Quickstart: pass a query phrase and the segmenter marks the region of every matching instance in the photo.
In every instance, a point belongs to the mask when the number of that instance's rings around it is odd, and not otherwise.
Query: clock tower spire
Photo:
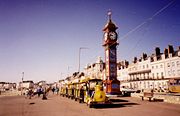
[[[117,43],[118,35],[115,30],[119,28],[112,22],[112,12],[110,11],[108,11],[108,21],[104,28],[103,27],[104,37],[103,46],[105,49],[105,74],[106,78],[104,82],[105,82],[106,89],[106,93],[109,94],[120,94],[120,83],[117,79],[117,49],[118,41]]]
[[[108,12],[109,21],[111,21],[111,19],[112,13],[110,9]]]

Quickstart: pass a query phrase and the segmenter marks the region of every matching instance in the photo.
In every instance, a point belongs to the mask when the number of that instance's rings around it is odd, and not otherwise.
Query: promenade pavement
[[[52,94],[52,93],[48,95],[48,99],[46,100],[41,100],[43,99],[36,96],[31,99],[26,99],[22,96],[8,96],[0,97],[0,116],[143,116],[141,115],[148,116],[179,116],[180,114],[180,105],[178,104],[173,104],[161,102],[157,102],[141,101],[142,100],[138,98],[128,97],[114,97],[112,100],[113,104],[111,105],[107,105],[99,106],[95,108],[91,108],[91,109],[86,106],[86,104],[81,104],[73,100],[55,95]]]

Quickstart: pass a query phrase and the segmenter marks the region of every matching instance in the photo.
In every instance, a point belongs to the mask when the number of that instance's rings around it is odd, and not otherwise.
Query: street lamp
[[[22,94],[23,88],[23,82],[24,76],[24,72],[22,72],[22,78],[21,82],[22,80],[21,85],[21,95],[24,95]]]
[[[81,50],[84,49],[89,49],[85,47],[80,47],[79,50],[79,54],[78,63],[79,61],[78,67],[78,71],[80,74],[80,63],[81,57],[80,59],[81,54]]]
[[[71,67],[69,65],[67,68],[67,77],[69,77],[69,71]]]

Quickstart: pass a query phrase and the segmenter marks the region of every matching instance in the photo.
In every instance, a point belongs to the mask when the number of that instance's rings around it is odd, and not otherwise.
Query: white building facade
[[[152,56],[147,56],[147,55],[143,53],[142,57],[139,59],[138,59],[135,57],[133,62],[127,66],[123,68],[117,68],[118,70],[118,78],[121,82],[121,86],[126,86],[126,87],[140,90],[147,89],[151,88],[159,92],[160,91],[167,91],[168,89],[168,82],[170,79],[179,78],[180,78],[180,49],[179,47],[177,51],[174,51],[173,47],[169,45],[167,50],[166,48],[164,51],[164,53],[160,53],[160,49],[158,48],[155,49],[155,54],[150,55]]]
[[[85,77],[88,78],[94,79],[97,78],[95,79],[100,79],[104,80],[105,78],[105,64],[101,58],[102,57],[99,57],[96,62],[97,63],[90,64],[92,65],[87,65],[84,69]]]

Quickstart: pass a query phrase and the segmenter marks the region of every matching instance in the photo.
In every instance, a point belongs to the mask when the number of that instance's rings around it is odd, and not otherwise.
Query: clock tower
[[[111,17],[112,14],[109,10],[108,15],[108,21],[103,30],[104,34],[103,46],[105,49],[105,72],[106,80],[105,78],[104,83],[106,87],[106,93],[109,94],[120,94],[120,81],[117,80],[117,47],[118,43],[117,41],[118,37],[118,33],[117,35],[116,30],[118,27],[112,22]]]

